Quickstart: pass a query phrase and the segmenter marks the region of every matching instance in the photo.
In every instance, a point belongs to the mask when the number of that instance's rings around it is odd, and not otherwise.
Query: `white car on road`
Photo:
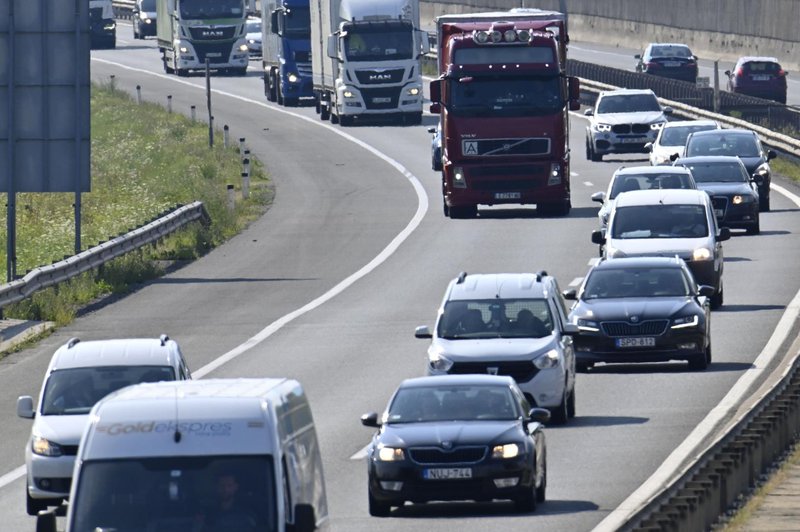
[[[687,137],[693,132],[717,129],[721,128],[720,124],[713,120],[691,120],[689,121],[678,121],[668,122],[660,129],[654,142],[646,144],[645,147],[650,153],[650,165],[670,165],[674,160],[683,156]]]

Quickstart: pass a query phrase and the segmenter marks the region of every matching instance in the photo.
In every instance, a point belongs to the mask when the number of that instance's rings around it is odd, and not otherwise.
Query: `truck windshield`
[[[306,38],[310,36],[310,10],[307,8],[298,8],[292,7],[285,16],[284,21],[284,36],[290,38]]]
[[[463,78],[450,84],[451,88],[449,111],[458,116],[538,116],[556,113],[564,109],[565,99],[562,93],[562,85],[558,76],[541,77],[512,78],[506,77],[482,78]]]
[[[243,0],[179,0],[180,14],[182,18],[190,19],[240,18],[244,13]]]
[[[344,46],[347,58],[352,61],[371,61],[400,60],[413,58],[413,33],[410,25],[403,27],[394,26],[394,29],[388,29],[382,25],[376,25],[365,27],[350,27],[344,39]]]
[[[141,4],[141,9],[142,11],[151,12],[155,12],[156,10],[156,1],[154,0],[143,0]]]
[[[165,457],[88,461],[83,464],[74,500],[74,521],[70,529],[80,531],[106,530],[129,531],[151,531],[194,530],[255,532],[260,531],[277,531],[277,512],[274,473],[271,456],[205,456],[183,457]]]

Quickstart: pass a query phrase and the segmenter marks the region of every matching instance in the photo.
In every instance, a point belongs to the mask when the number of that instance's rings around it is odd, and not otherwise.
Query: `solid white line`
[[[366,446],[354,454],[350,457],[350,460],[361,460],[367,457],[369,446],[371,444],[367,444]]]
[[[585,278],[581,277],[576,277],[570,282],[568,286],[571,287],[579,286],[583,280]]]
[[[330,125],[322,123],[311,118],[240,96],[223,91],[212,89],[214,93],[236,99],[299,118],[319,127],[325,127],[330,131],[356,144],[391,165],[409,181],[417,194],[418,206],[414,215],[405,228],[375,257],[371,261],[320,296],[298,309],[282,317],[270,324],[248,340],[192,373],[195,378],[201,378],[241,355],[257,345],[295,319],[315,309],[339,294],[375,269],[389,258],[420,224],[428,208],[428,198],[421,183],[413,174],[397,161],[382,153],[372,146]],[[197,85],[162,74],[125,66],[114,62],[93,57],[92,60],[129,70],[167,79],[205,91],[205,87]],[[24,465],[0,477],[0,489],[26,474]]]
[[[649,478],[613,511],[595,527],[595,531],[616,531],[637,511],[648,503],[662,489],[672,480],[683,474],[692,464],[687,465],[681,472],[677,468],[691,456],[700,456],[705,449],[697,448],[705,439],[730,418],[755,380],[761,376],[779,354],[779,349],[791,330],[800,313],[800,290],[787,307],[769,340],[749,369],[745,371],[726,395],[707,415]],[[800,207],[800,197],[777,185],[771,186]]]
[[[572,177],[578,177],[580,174],[576,172],[572,171],[570,173],[571,178]]]

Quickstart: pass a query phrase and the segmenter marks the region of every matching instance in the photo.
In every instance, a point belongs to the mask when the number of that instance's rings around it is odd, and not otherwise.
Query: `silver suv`
[[[592,161],[601,161],[604,154],[619,153],[647,153],[646,144],[655,142],[658,131],[667,121],[667,116],[674,111],[669,107],[662,108],[652,90],[621,89],[600,92],[594,108],[586,110],[584,114],[589,117],[590,122],[586,132],[586,158]]]
[[[551,410],[553,423],[562,424],[575,415],[575,360],[572,336],[578,332],[576,326],[568,322],[566,307],[555,278],[542,271],[538,273],[472,274],[462,273],[448,285],[433,333],[425,326],[416,327],[415,337],[433,339],[428,349],[427,371],[429,375],[454,374],[488,374],[512,376],[532,405]]]

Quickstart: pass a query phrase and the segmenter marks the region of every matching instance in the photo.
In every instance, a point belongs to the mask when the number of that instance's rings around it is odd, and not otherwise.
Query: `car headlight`
[[[519,454],[519,446],[515,443],[508,443],[510,444],[498,445],[494,446],[492,452],[492,458],[499,459],[508,459],[517,457]]]
[[[653,130],[658,130],[664,127],[665,122],[657,122],[655,123],[651,123],[650,125],[650,129]]]
[[[346,98],[352,98],[355,96],[353,92],[351,90],[347,89],[346,88],[343,92],[343,96]]]
[[[385,446],[380,446],[378,450],[378,459],[381,461],[385,461],[389,462],[394,461],[401,461],[405,459],[404,452],[402,448],[398,448]]]
[[[594,125],[596,131],[601,132],[610,132],[611,130],[611,124],[598,123]]]
[[[420,89],[417,87],[413,87],[407,90],[407,94],[412,96],[416,96],[420,93]]]
[[[429,357],[429,363],[432,369],[438,371],[446,372],[450,370],[453,366],[453,362],[446,357],[440,354],[430,354]]]
[[[241,52],[246,52],[248,51],[248,47],[247,44],[241,44],[238,49]]]
[[[732,203],[736,205],[740,204],[753,203],[757,200],[753,195],[735,195],[732,199]]]
[[[712,257],[711,251],[707,248],[699,248],[694,250],[692,256],[692,260],[697,261],[703,261],[710,260]]]
[[[670,327],[673,329],[680,329],[685,328],[696,327],[699,323],[699,315],[691,315],[673,319],[673,325]]]
[[[756,169],[756,173],[762,176],[763,177],[765,177],[769,175],[771,170],[770,169],[769,165],[767,163],[763,163]]]
[[[288,81],[291,83],[295,83],[299,80],[298,76],[294,73],[289,73],[287,76]]]
[[[554,349],[549,350],[549,351],[533,360],[533,364],[539,369],[546,369],[553,368],[558,366],[560,361],[558,351]]]
[[[116,24],[114,23],[108,23],[110,24],[105,24],[104,27],[105,30],[114,30],[116,26]]]
[[[249,39],[247,40],[248,44],[255,44],[255,39]]]
[[[62,455],[62,449],[60,445],[50,441],[38,435],[34,435],[32,441],[32,453],[42,456],[57,457]]]
[[[599,324],[597,321],[591,320],[582,319],[578,319],[576,323],[579,329],[579,330],[591,332],[599,332]]]

